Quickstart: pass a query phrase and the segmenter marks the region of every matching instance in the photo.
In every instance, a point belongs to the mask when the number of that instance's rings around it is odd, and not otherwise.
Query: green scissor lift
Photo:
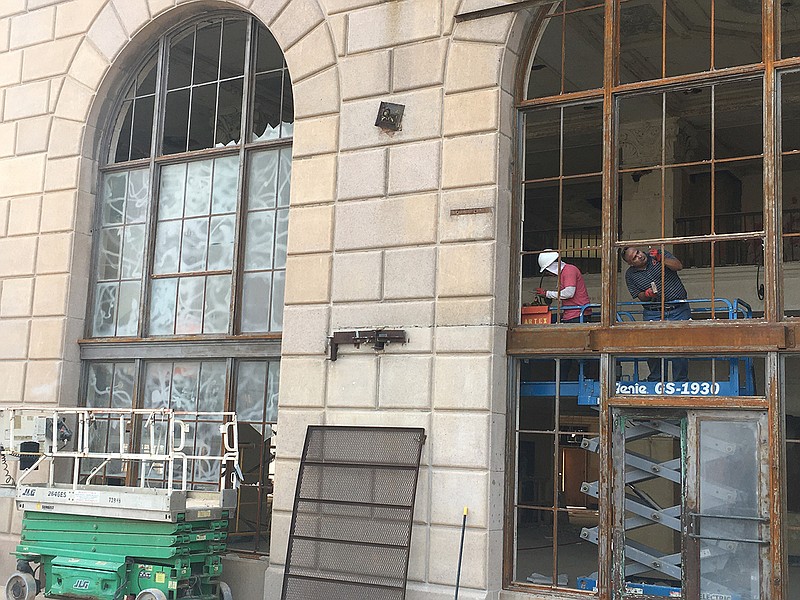
[[[236,506],[236,490],[192,491],[184,483],[178,489],[145,487],[143,477],[140,488],[86,484],[100,468],[87,478],[76,475],[72,484],[54,483],[52,465],[50,481],[44,484],[23,484],[24,474],[16,483],[16,506],[24,513],[20,541],[16,549],[17,570],[6,583],[6,600],[33,600],[40,591],[48,598],[101,600],[232,600],[230,589],[220,579],[226,543],[228,520]],[[163,465],[173,462],[168,471],[176,479],[174,460],[188,465],[194,457],[183,452],[183,441],[170,440],[172,451],[166,454],[130,457],[116,453],[112,456],[100,456],[101,460],[136,460]],[[235,415],[232,424],[221,427],[224,439],[229,433],[233,440],[223,439],[222,464],[237,464]],[[67,458],[96,458],[95,453],[80,448],[76,451],[44,451],[36,464],[46,461],[47,456]],[[83,442],[82,429],[91,423],[93,415],[70,409],[77,416],[78,446]],[[158,418],[166,422],[166,431],[183,423],[171,412],[160,411]],[[8,447],[14,448],[13,438]]]

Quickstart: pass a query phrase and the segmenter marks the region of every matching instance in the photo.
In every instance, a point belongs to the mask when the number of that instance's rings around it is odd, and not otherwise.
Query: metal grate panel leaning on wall
[[[289,539],[282,594],[282,600],[353,600],[403,600],[405,596],[414,505],[421,453],[426,437],[423,428],[325,426],[309,426],[300,465]]]

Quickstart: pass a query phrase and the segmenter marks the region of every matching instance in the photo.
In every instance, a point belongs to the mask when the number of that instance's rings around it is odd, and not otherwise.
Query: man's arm
[[[671,270],[676,272],[682,270],[682,264],[680,260],[675,257],[671,255],[665,255],[663,261],[665,267]]]

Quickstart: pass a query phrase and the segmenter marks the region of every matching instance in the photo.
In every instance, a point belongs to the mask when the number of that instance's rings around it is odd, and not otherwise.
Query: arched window
[[[238,415],[244,479],[238,513],[230,531],[229,546],[240,551],[268,552],[272,486],[271,443],[276,417],[288,216],[293,104],[290,77],[280,48],[268,30],[251,17],[236,13],[218,13],[183,25],[162,37],[124,88],[107,131],[97,197],[93,268],[85,339],[81,343],[84,403],[96,407],[160,407],[205,411],[235,410]],[[198,421],[192,424],[193,445],[199,453],[220,443],[218,423]],[[198,464],[191,475],[193,485],[200,488],[219,480],[219,466]],[[119,438],[112,421],[95,428],[94,447],[114,447]],[[119,462],[106,466],[105,478],[123,484],[136,474]],[[145,477],[157,486],[164,475],[154,468]]]

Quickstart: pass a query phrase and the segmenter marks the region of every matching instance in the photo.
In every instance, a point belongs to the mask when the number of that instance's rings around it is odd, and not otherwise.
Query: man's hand
[[[653,289],[647,288],[643,293],[645,300],[654,300],[658,295]]]
[[[655,262],[659,263],[662,259],[660,251],[656,248],[651,248],[648,252],[649,256],[653,258]]]
[[[538,287],[540,288],[536,288],[535,293],[538,295],[542,296],[546,296],[546,290],[542,288]]]

